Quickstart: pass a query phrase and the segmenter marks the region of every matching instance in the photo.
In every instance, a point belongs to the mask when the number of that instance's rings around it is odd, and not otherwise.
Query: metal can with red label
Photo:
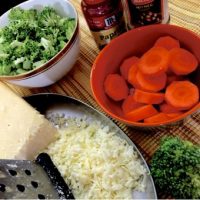
[[[121,0],[83,0],[81,3],[82,10],[88,25],[90,29],[99,48],[101,49],[113,39],[115,38],[125,31],[125,25],[123,15],[123,10],[121,2]]]
[[[168,4],[168,0],[123,0],[124,12],[126,23],[127,28],[130,29],[142,26],[153,24],[158,24],[162,23],[163,24],[168,23],[169,19]]]

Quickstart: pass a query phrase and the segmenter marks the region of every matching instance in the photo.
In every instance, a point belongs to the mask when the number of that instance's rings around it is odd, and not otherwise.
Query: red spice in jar
[[[169,21],[168,4],[167,0],[123,0],[123,5],[125,8],[124,10],[126,18],[126,22],[128,29],[141,26],[153,24],[163,23],[167,23]]]
[[[120,0],[82,0],[81,4],[82,10],[88,25],[93,35],[96,42],[100,49],[101,49],[113,39],[118,36],[125,31],[125,29],[123,17],[123,11],[122,7],[121,2]]]

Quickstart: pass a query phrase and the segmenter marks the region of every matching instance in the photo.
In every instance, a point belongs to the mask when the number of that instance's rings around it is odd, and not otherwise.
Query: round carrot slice
[[[131,67],[133,65],[139,61],[139,58],[135,56],[131,56],[133,57],[130,57],[124,60],[122,63],[120,67],[120,71],[121,75],[125,78],[126,81],[128,78],[128,74],[129,70]]]
[[[142,91],[143,90],[136,89],[134,93],[134,98],[136,102],[148,104],[159,104],[163,102],[164,100],[164,93],[154,93]]]
[[[194,106],[199,100],[199,92],[198,87],[189,81],[174,81],[166,88],[165,97],[166,102],[176,108],[180,110],[187,110]]]
[[[172,37],[168,36],[165,36],[158,38],[154,45],[156,47],[162,47],[168,50],[172,50],[171,49],[180,47],[180,42]]]
[[[147,75],[155,75],[162,74],[162,73],[167,71],[169,63],[169,51],[162,47],[153,47],[142,56],[138,64],[141,72]]]
[[[127,98],[128,94],[128,87],[126,83],[126,82],[123,77],[118,74],[109,74],[106,78],[104,84],[104,88],[107,95],[111,98],[116,101],[119,101],[124,99]]]
[[[139,85],[139,87],[141,90],[153,92],[157,92],[165,88],[167,77],[166,73],[161,73],[163,74],[153,76],[149,76],[144,74],[139,71],[138,71],[136,75],[136,78]]]
[[[198,61],[196,57],[190,52],[184,49],[180,48],[175,48],[170,51],[170,69],[177,75],[187,75],[196,70],[198,66]]]

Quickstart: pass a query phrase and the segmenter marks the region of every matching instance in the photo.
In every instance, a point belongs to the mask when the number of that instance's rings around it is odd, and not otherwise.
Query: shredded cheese
[[[118,136],[114,133],[109,131],[109,127],[102,127],[101,123],[95,122],[89,125],[82,121],[79,125],[73,123],[63,130],[60,131],[59,138],[48,147],[47,152],[57,166],[65,180],[72,190],[75,198],[82,199],[114,199],[118,198],[123,199],[131,199],[133,189],[136,189],[140,191],[144,191],[145,187],[144,183],[142,181],[146,172],[139,159],[136,150],[123,139]]]

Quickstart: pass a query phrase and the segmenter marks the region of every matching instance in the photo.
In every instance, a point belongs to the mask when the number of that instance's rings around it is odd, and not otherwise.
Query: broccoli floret
[[[200,199],[200,146],[191,144],[191,142],[183,140],[177,137],[166,137],[161,140],[161,144],[159,149],[154,153],[151,163],[151,172],[155,182],[157,188],[161,190],[161,191],[165,191],[171,194],[176,198],[183,199]]]
[[[17,7],[12,9],[11,9],[9,13],[9,19],[13,21],[20,21],[35,22],[33,21],[37,20],[37,10],[35,9],[30,9],[26,10],[19,8],[21,7]]]
[[[38,61],[34,63],[33,62],[33,67],[36,68],[42,66],[45,62],[46,64],[47,60],[42,60]]]
[[[0,59],[1,60],[0,63],[0,74],[5,75],[9,75],[11,71],[11,65],[10,61],[5,59],[6,60]]]
[[[6,26],[7,27],[2,28],[2,38],[1,36],[2,43],[5,41],[9,43],[11,43],[14,39],[15,41],[16,37],[15,33],[10,27]]]
[[[40,50],[40,49],[37,42],[34,41],[29,39],[27,39],[22,43],[23,42],[14,41],[14,42],[11,46],[12,48],[10,50],[10,56],[12,57],[11,59],[13,60],[20,57],[25,57],[29,59],[27,60],[32,60],[32,61],[41,53]],[[34,58],[33,56],[34,54]]]
[[[65,20],[65,22],[63,28],[64,29],[66,30],[65,35],[66,33],[66,38],[69,40],[71,38],[75,25],[75,20],[73,19],[68,19],[70,20]]]
[[[14,40],[10,45],[11,48],[21,47],[23,44],[23,43],[16,40]]]
[[[9,57],[9,54],[7,54],[3,52],[0,51],[0,59],[5,59]]]
[[[52,48],[52,42],[51,41],[46,39],[42,37],[41,40],[40,44],[42,45],[40,46],[43,46],[45,50],[49,50],[47,49]]]
[[[50,7],[45,7],[40,13],[38,18],[40,26],[49,27],[54,27],[58,26],[58,24],[61,18],[56,12],[55,9],[54,9]]]
[[[22,69],[23,68],[25,70],[30,70],[31,68],[31,66],[32,62],[26,58],[23,63]]]

